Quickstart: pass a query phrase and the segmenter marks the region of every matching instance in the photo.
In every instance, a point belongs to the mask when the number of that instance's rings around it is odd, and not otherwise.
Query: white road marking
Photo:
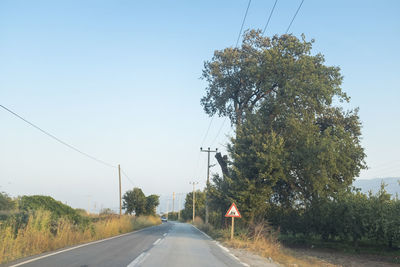
[[[229,250],[229,249],[221,245],[218,241],[214,241],[217,246],[218,246],[228,254],[235,259],[241,264],[244,266],[249,267],[250,267],[249,265],[243,262],[237,257],[232,253]],[[192,225],[192,226],[204,235],[209,239],[213,240],[212,238],[201,230],[196,227],[197,226]]]
[[[154,246],[158,244],[161,240],[161,238],[157,239],[153,244]]]
[[[143,262],[150,254],[151,253],[142,252],[144,253],[142,253],[134,260],[126,267],[133,267],[137,266]]]
[[[218,242],[216,242],[216,245],[220,247],[222,249],[229,253],[230,252],[229,249],[223,246]]]
[[[169,233],[164,233],[163,235],[165,238],[168,234]]]
[[[231,253],[229,249],[220,244],[219,242],[215,241],[216,242],[216,246],[217,245],[222,249],[226,251],[229,255],[241,263],[244,266],[249,267],[251,266],[243,262],[237,257],[232,253]]]
[[[191,225],[195,228],[208,238],[208,239],[212,240],[212,238],[204,232],[197,228],[197,227],[193,225]]]
[[[149,228],[146,228],[135,231],[108,238],[95,241],[92,242],[79,245],[66,249],[52,253],[41,256],[28,260],[9,266],[10,267],[14,267],[21,266],[21,265],[36,261],[40,259],[46,258],[54,255],[72,250],[90,245],[94,244],[99,243],[113,239],[140,232]]]

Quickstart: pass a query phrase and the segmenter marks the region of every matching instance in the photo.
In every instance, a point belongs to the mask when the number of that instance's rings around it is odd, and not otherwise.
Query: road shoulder
[[[273,259],[269,259],[262,257],[247,250],[241,249],[237,249],[230,247],[229,248],[225,246],[219,242],[213,239],[208,235],[204,232],[196,227],[197,226],[192,225],[193,227],[199,231],[209,239],[212,240],[220,247],[232,256],[234,257],[245,266],[260,267],[277,267],[281,266],[271,260]]]

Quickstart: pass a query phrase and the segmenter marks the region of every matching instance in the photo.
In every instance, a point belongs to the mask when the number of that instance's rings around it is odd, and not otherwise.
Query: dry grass
[[[298,267],[332,267],[337,266],[319,259],[308,256],[302,256],[296,255],[290,250],[283,247],[279,242],[277,237],[278,233],[273,231],[269,226],[267,222],[262,222],[258,224],[250,226],[248,229],[243,230],[238,230],[234,239],[230,241],[230,229],[218,230],[209,225],[205,225],[201,219],[195,218],[194,224],[202,230],[206,232],[214,238],[218,239],[226,245],[233,248],[247,250],[266,258],[270,258],[275,262],[283,266]]]
[[[13,225],[0,227],[0,234],[2,238],[0,244],[0,263],[8,262],[19,258],[54,250],[64,247],[110,237],[160,223],[158,218],[149,216],[136,218],[127,215],[121,216],[110,216],[89,224],[88,226],[83,229],[66,219],[60,219],[56,222],[51,220],[51,213],[47,211],[37,211],[34,215],[30,215],[27,225],[23,228],[15,230]]]
[[[291,251],[281,247],[281,245],[277,242],[269,240],[263,237],[258,240],[245,240],[237,238],[233,240],[227,240],[223,243],[234,248],[246,249],[266,258],[272,258],[274,262],[276,262],[284,266],[312,267],[319,267],[323,266],[330,267],[337,266],[316,258],[305,256],[301,257],[293,255]]]

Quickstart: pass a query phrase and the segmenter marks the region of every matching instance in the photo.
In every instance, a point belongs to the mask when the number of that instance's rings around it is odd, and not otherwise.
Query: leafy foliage
[[[155,215],[156,213],[156,208],[159,204],[159,196],[154,194],[146,197],[146,214],[149,215]]]
[[[321,54],[311,55],[312,43],[305,40],[304,35],[301,41],[294,36],[285,34],[280,36],[276,35],[271,38],[262,36],[261,31],[251,30],[244,35],[242,46],[238,48],[228,48],[214,52],[214,56],[211,61],[206,62],[203,71],[203,77],[208,83],[206,94],[201,100],[205,112],[211,116],[215,114],[229,117],[232,123],[240,125],[246,114],[256,112],[264,102],[273,99],[276,104],[287,103],[283,106],[275,105],[269,105],[272,110],[281,110],[291,104],[303,110],[310,105],[319,108],[331,104],[333,95],[347,100],[346,95],[340,89],[342,78],[337,67],[329,67],[324,65],[324,59]]]
[[[19,201],[19,209],[22,211],[28,211],[45,210],[50,211],[53,218],[56,219],[63,217],[70,219],[73,223],[78,224],[86,224],[88,223],[86,218],[80,215],[78,211],[65,204],[64,205],[61,201],[57,201],[50,196],[35,195],[31,196],[23,196]]]
[[[212,61],[206,62],[203,76],[209,83],[202,104],[207,114],[212,115],[216,113],[223,116],[228,116],[236,126],[236,135],[229,146],[230,164],[222,164],[224,160],[219,160],[224,176],[214,178],[214,185],[211,191],[214,206],[225,205],[226,200],[237,202],[241,207],[244,217],[250,222],[264,217],[268,208],[272,205],[283,206],[287,209],[293,209],[297,206],[307,207],[327,198],[334,198],[341,192],[346,191],[360,171],[365,168],[364,159],[365,155],[360,143],[361,131],[361,124],[356,110],[344,111],[339,107],[333,106],[334,100],[345,101],[350,100],[341,88],[342,77],[339,68],[325,65],[324,58],[321,54],[311,55],[313,41],[306,41],[303,35],[301,40],[291,35],[275,36],[271,38],[263,37],[259,31],[246,32],[241,48],[229,48],[215,52]]]
[[[197,217],[201,217],[203,220],[205,217],[205,202],[206,196],[205,192],[198,190],[195,193],[195,216]],[[183,219],[183,220],[187,221],[188,220],[192,220],[193,208],[193,192],[191,192],[186,195],[184,208],[181,214]]]
[[[136,187],[126,192],[123,197],[123,208],[127,214],[131,214],[134,212],[137,216],[144,215],[155,215],[155,209],[159,204],[159,196],[155,195],[151,195],[146,197],[140,188]]]
[[[282,233],[294,235],[300,233],[308,236],[313,235],[319,236],[325,240],[329,239],[333,240],[337,239],[353,241],[356,247],[360,240],[373,240],[377,242],[383,243],[390,247],[395,243],[400,244],[400,200],[396,198],[392,199],[385,189],[383,184],[381,189],[376,195],[359,193],[359,191],[347,191],[340,194],[337,199],[326,199],[314,204],[312,208],[300,208],[285,212],[283,207],[272,209],[268,212],[268,218],[275,225],[280,227]]]
[[[361,144],[361,124],[357,109],[345,110],[339,106],[341,102],[349,102],[349,98],[341,87],[343,78],[338,67],[326,65],[322,54],[312,54],[313,40],[307,41],[303,35],[300,40],[291,34],[264,38],[259,30],[245,33],[241,47],[215,51],[213,58],[205,63],[202,76],[208,83],[205,96],[200,100],[205,112],[211,116],[216,115],[228,117],[237,131],[228,146],[229,157],[217,153],[216,157],[224,176],[214,175],[210,193],[211,214],[219,214],[220,220],[210,220],[215,226],[224,227],[223,215],[232,202],[236,203],[243,217],[239,224],[251,225],[266,220],[286,234],[318,235],[321,239],[350,240],[357,246],[360,240],[374,240],[385,243],[390,247],[400,242],[400,200],[392,199],[383,186],[377,195],[367,195],[352,189],[351,185],[362,169],[366,168],[364,150]],[[184,207],[190,217],[191,206]],[[187,204],[192,202],[187,196]]]

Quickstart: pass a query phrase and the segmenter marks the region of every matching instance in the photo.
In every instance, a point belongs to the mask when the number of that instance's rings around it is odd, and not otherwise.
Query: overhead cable
[[[286,35],[287,34],[291,26],[299,11],[304,1],[305,0],[302,0],[298,8],[291,21],[286,31]]]
[[[263,30],[262,34],[263,36],[268,26],[273,13],[275,8],[278,1],[279,0],[275,0],[275,2],[272,9],[270,13],[266,24]]]
[[[135,185],[129,176],[125,173],[123,169],[122,168],[120,169],[122,173],[129,181],[134,187]]]
[[[236,43],[235,47],[237,47],[240,39],[243,28],[248,12],[251,2],[251,0],[249,0],[247,7],[242,23],[239,33]]]
[[[0,105],[0,107],[22,120],[31,126],[60,143],[77,152],[101,164],[105,165],[109,167],[115,168],[117,167],[113,165],[97,158],[89,154],[82,151],[74,146],[71,145],[63,141],[54,135],[46,131],[29,121],[24,118],[6,107],[2,105]]]

